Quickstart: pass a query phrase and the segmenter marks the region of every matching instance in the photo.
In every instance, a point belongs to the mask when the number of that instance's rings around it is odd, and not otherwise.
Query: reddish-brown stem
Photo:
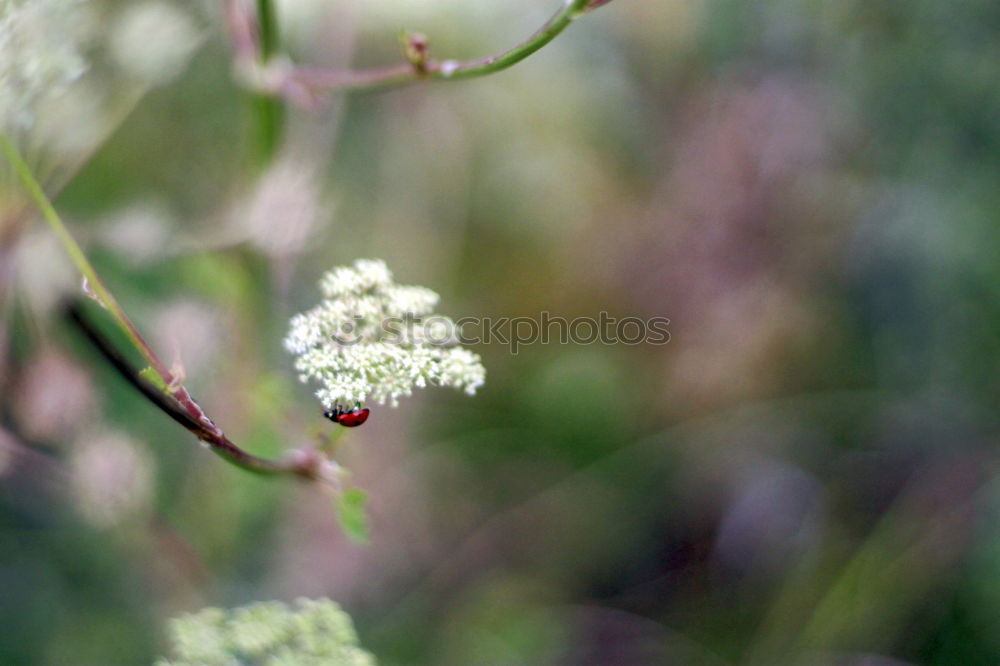
[[[250,454],[231,441],[218,426],[207,417],[199,405],[182,389],[172,392],[166,392],[148,380],[133,368],[127,359],[89,321],[77,303],[70,303],[67,307],[67,314],[71,322],[76,325],[91,343],[120,374],[151,402],[206,444],[219,456],[246,470],[262,474],[291,474],[311,480],[322,479],[326,461],[320,453],[311,451],[298,451],[283,459],[271,460]]]

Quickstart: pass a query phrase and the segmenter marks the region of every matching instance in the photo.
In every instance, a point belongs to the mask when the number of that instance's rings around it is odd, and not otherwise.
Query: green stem
[[[418,68],[409,63],[361,71],[332,71],[319,69],[301,68],[295,74],[305,85],[328,89],[360,89],[383,88],[403,85],[424,79],[441,80],[459,80],[488,75],[509,68],[541,49],[561,33],[580,15],[587,11],[593,4],[592,0],[570,0],[554,16],[528,39],[503,53],[469,61],[443,60],[433,60]]]
[[[221,432],[209,418],[153,351],[98,274],[83,251],[68,230],[26,162],[8,136],[0,133],[0,147],[30,196],[85,280],[92,294],[111,314],[132,345],[148,361],[154,383],[161,387],[164,393],[174,400],[194,419],[206,427]]]
[[[590,0],[572,0],[559,11],[541,28],[526,41],[501,54],[450,66],[445,63],[437,63],[437,69],[431,67],[429,72],[430,78],[452,80],[477,77],[497,72],[510,67],[538,51],[554,39],[578,16],[584,12]]]
[[[231,442],[218,427],[195,416],[168,391],[150,381],[141,373],[136,371],[129,362],[114,346],[87,318],[78,303],[70,301],[66,310],[69,320],[76,325],[94,347],[122,377],[158,408],[188,430],[200,440],[208,444],[215,453],[229,462],[245,470],[260,474],[277,474],[290,473],[309,478],[316,478],[322,459],[305,456],[274,461],[252,455]]]
[[[259,32],[259,44],[261,60],[265,62],[275,54],[278,44],[277,21],[273,3],[269,0],[257,0],[257,8]]]
[[[70,314],[91,341],[123,376],[140,390],[148,399],[210,446],[213,451],[227,461],[245,470],[261,474],[290,474],[312,480],[322,479],[323,457],[313,454],[304,454],[284,460],[268,460],[248,453],[229,440],[218,426],[208,417],[182,385],[173,386],[175,379],[156,355],[103,282],[79,245],[68,230],[30,168],[8,136],[0,132],[0,147],[30,196],[98,300],[110,313],[133,346],[149,363],[154,375],[151,381],[131,367],[127,361],[74,309]]]
[[[276,96],[268,94],[257,94],[253,103],[255,116],[257,153],[260,163],[264,165],[269,163],[277,151],[281,140],[284,121],[284,108],[281,100]],[[277,53],[279,46],[279,35],[275,8],[272,0],[256,0],[259,37],[259,58],[261,65],[265,65]]]
[[[69,256],[86,281],[88,286],[101,304],[108,310],[132,344],[148,362],[160,381],[167,385],[174,379],[156,356],[118,302],[108,289],[78,244],[69,232],[28,165],[7,135],[0,133],[0,147],[30,196]]]

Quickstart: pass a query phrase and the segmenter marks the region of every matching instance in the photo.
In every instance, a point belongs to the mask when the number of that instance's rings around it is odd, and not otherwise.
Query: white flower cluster
[[[358,638],[350,617],[335,603],[326,599],[314,600],[298,599],[293,607],[280,602],[260,602],[228,611],[217,608],[207,608],[195,614],[187,615],[172,620],[168,626],[175,659],[157,661],[155,666],[237,666],[248,663],[272,666],[375,666],[372,655],[358,646]]]
[[[154,85],[164,85],[178,76],[187,65],[190,58],[202,41],[201,30],[187,12],[176,3],[163,0],[145,0],[138,3],[129,3],[117,17],[110,41],[111,55],[123,70],[139,81]]]
[[[39,106],[45,98],[59,94],[86,72],[87,64],[81,53],[87,19],[81,8],[84,0],[0,0],[0,131],[14,133],[28,129],[34,122]]]
[[[316,395],[325,407],[339,406],[347,408],[368,401],[396,404],[398,397],[411,395],[413,388],[434,385],[458,388],[471,395],[484,383],[485,370],[478,355],[460,347],[454,335],[454,324],[449,318],[432,314],[439,295],[422,287],[396,285],[385,263],[378,260],[357,260],[352,267],[338,267],[326,273],[319,284],[325,299],[317,307],[292,318],[285,346],[292,353],[297,355],[296,366],[302,381],[317,380],[321,386]]]

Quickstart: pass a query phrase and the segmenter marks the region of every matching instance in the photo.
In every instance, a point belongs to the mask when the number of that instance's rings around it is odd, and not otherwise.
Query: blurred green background
[[[371,544],[355,546],[340,532],[330,498],[299,482],[255,478],[220,461],[123,383],[58,315],[57,300],[78,282],[46,227],[18,209],[18,189],[7,175],[0,235],[0,664],[142,664],[165,652],[164,621],[180,613],[263,600],[329,596],[352,614],[364,645],[384,664],[704,664],[971,665],[1000,663],[1000,468],[997,464],[1000,328],[1000,4],[993,1],[617,0],[578,20],[552,44],[509,71],[484,78],[331,98],[314,112],[289,111],[285,149],[267,170],[254,165],[251,102],[234,80],[217,3],[181,4],[199,38],[187,64],[160,86],[128,82],[105,53],[130,4],[94,1],[88,78],[104,106],[69,96],[61,107],[64,135],[99,135],[92,155],[33,154],[70,226],[115,294],[166,360],[184,365],[192,392],[233,440],[262,456],[301,446],[331,427],[280,345],[290,315],[316,303],[321,272],[359,257],[383,257],[402,281],[441,292],[440,312],[453,316],[669,316],[672,340],[664,346],[529,345],[513,356],[503,344],[478,345],[489,375],[479,396],[429,389],[344,436],[336,457],[370,495]],[[359,66],[399,62],[397,29],[424,31],[438,57],[470,58],[498,52],[528,35],[558,8],[554,2],[287,0],[279,13],[283,42],[296,61]]]

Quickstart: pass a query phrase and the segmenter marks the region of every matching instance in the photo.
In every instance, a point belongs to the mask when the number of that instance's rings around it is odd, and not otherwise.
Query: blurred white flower
[[[111,527],[129,516],[139,514],[150,505],[152,496],[153,464],[151,457],[135,442],[123,434],[110,432],[90,436],[77,443],[70,460],[72,487],[79,511],[87,521],[99,528]]]
[[[163,255],[164,251],[170,248],[170,232],[176,224],[172,214],[161,201],[151,200],[132,204],[111,214],[103,226],[101,236],[105,245],[114,250],[123,258],[134,265],[146,264]]]
[[[325,209],[315,171],[309,167],[307,160],[284,158],[275,163],[259,180],[255,190],[246,202],[236,206],[232,216],[233,226],[238,236],[246,238],[266,254],[274,258],[291,256],[299,253],[305,245]]]
[[[174,658],[170,660],[161,659],[155,663],[160,666],[227,666],[239,663],[303,665],[310,664],[327,664],[345,666],[375,666],[374,657],[358,645],[358,637],[351,619],[337,604],[327,599],[314,600],[298,599],[293,606],[280,602],[258,602],[229,611],[211,607],[170,621],[169,631]]]
[[[398,397],[411,395],[413,387],[448,386],[460,389],[471,395],[485,382],[485,370],[478,355],[457,346],[452,319],[432,314],[439,297],[432,291],[421,287],[396,285],[385,263],[378,260],[357,260],[352,267],[335,268],[324,275],[319,285],[325,298],[317,307],[292,318],[284,346],[298,357],[295,364],[303,383],[313,379],[321,385],[316,394],[325,407],[340,406],[348,408],[368,400],[396,405]]]
[[[174,363],[193,368],[202,368],[210,364],[218,352],[220,344],[223,340],[224,327],[218,311],[203,303],[189,300],[179,300],[167,304],[158,309],[153,319],[153,335],[156,348],[166,350]]]
[[[12,261],[13,271],[20,293],[24,295],[28,303],[38,311],[45,311],[54,307],[67,292],[76,291],[79,287],[79,275],[68,261],[53,260],[61,257],[63,250],[57,238],[47,229],[39,229],[22,235],[14,249]]]
[[[88,67],[81,54],[89,27],[83,0],[0,0],[0,131],[15,135],[32,127],[39,108],[46,102],[64,92],[69,85],[81,77]]]
[[[112,122],[106,102],[107,91],[92,82],[89,76],[68,87],[60,96],[57,103],[49,103],[38,108],[31,134],[32,144],[44,149],[44,156],[57,158],[56,163],[64,165],[84,161],[100,142],[105,138],[112,128]]]
[[[64,440],[79,430],[81,423],[85,422],[94,409],[96,401],[95,391],[89,373],[74,360],[51,347],[45,347],[36,354],[27,365],[10,397],[5,396],[13,405],[21,427],[26,435],[39,440],[56,442]]]
[[[175,4],[156,0],[148,1],[127,6],[116,19],[111,36],[111,53],[116,63],[126,72],[137,79],[151,85],[162,85],[168,83],[179,75],[202,40],[202,32],[191,16]]]

